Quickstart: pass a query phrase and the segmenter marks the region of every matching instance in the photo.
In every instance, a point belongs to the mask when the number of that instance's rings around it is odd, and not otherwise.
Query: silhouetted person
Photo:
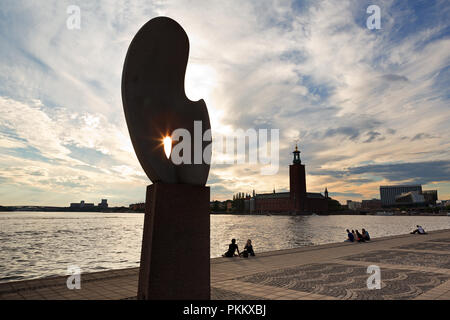
[[[426,234],[426,233],[422,227],[422,226],[417,225],[417,227],[416,225],[417,229],[410,233],[413,234],[417,234],[415,233],[422,234]]]
[[[254,249],[253,251],[252,243],[250,239],[248,239],[245,248],[244,246],[244,250],[241,254],[243,257],[248,258],[249,255],[254,256],[255,256]]]
[[[370,236],[368,232],[363,228],[362,231],[362,236],[365,241],[370,241]]]
[[[354,242],[355,239],[353,234],[348,230],[350,229],[345,230],[347,231],[347,234],[348,238],[344,241],[350,242]]]
[[[359,230],[355,230],[355,232],[357,236],[357,238],[356,238],[358,242],[365,242],[364,238],[363,237],[358,231]]]
[[[223,254],[223,257],[234,257],[235,255],[235,253],[236,249],[238,254],[239,254],[239,250],[235,239],[231,239],[231,245],[230,243],[228,251]]]

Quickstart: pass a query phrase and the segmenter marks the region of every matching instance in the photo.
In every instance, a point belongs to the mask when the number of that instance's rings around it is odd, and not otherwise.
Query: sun
[[[164,149],[167,159],[168,158],[169,160],[171,152],[172,148],[172,140],[170,136],[167,136],[163,139]]]

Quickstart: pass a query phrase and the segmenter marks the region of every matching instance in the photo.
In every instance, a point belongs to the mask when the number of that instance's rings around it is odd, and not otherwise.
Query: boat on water
[[[381,212],[382,211],[378,212],[377,211],[376,215],[381,216],[390,216],[394,215],[394,212],[389,212],[383,211]]]

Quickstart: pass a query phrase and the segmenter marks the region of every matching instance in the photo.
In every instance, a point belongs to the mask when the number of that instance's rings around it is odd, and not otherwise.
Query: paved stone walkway
[[[427,299],[450,300],[450,230],[442,230],[423,235],[406,235],[378,238],[366,243],[339,243],[262,253],[250,258],[219,258],[211,259],[211,298],[215,300],[260,300],[264,299],[287,300],[298,300],[373,299],[382,300]],[[86,299],[90,300],[113,299],[136,299],[138,268],[81,274],[81,290],[69,290],[66,286],[67,277],[58,277],[5,283],[0,285],[0,299],[6,300],[15,299]],[[377,265],[381,271],[381,289],[368,290],[366,281],[370,275],[366,272],[369,265]]]

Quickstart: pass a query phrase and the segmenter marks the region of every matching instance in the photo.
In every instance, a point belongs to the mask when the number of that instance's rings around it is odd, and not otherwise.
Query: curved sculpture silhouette
[[[189,100],[186,96],[184,87],[185,75],[189,52],[189,42],[187,34],[177,22],[167,17],[157,17],[147,22],[137,33],[129,46],[124,65],[122,79],[122,98],[125,115],[132,143],[139,161],[146,174],[153,183],[160,182],[177,184],[206,185],[210,165],[202,161],[202,164],[184,164],[176,165],[165,156],[162,140],[164,136],[171,136],[174,130],[180,128],[187,129],[194,139],[194,121],[202,121],[202,137],[206,130],[211,129],[206,103],[202,100],[195,102]],[[194,156],[194,141],[191,141],[191,155]],[[202,142],[202,154],[207,142]]]
[[[147,22],[136,34],[129,47],[125,61],[122,78],[122,97],[124,110],[131,139],[137,156],[144,170],[153,183],[147,187],[145,213],[137,299],[175,299],[179,300],[196,299],[210,299],[210,188],[205,186],[208,176],[210,166],[202,160],[201,164],[184,164],[176,165],[167,157],[162,142],[164,137],[173,135],[175,129],[188,129],[192,139],[204,140],[195,136],[194,121],[202,121],[202,135],[211,127],[206,105],[203,100],[193,102],[187,99],[184,89],[184,81],[189,51],[189,40],[182,27],[172,19],[165,17],[158,17]],[[191,141],[190,155],[194,156],[195,143],[202,143],[200,153],[208,153],[205,158],[210,156],[211,149],[206,147],[207,142]]]

